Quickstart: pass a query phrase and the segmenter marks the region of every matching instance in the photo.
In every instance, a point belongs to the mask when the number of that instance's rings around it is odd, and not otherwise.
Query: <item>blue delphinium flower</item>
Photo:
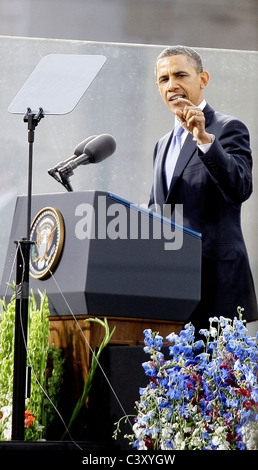
[[[152,332],[153,331],[149,329],[145,329],[143,333],[145,334],[145,343],[146,345],[144,349],[145,352],[149,352],[149,350],[154,349],[158,351],[160,351],[163,345],[163,340],[162,336],[159,335]]]
[[[258,385],[256,386],[252,389],[251,395],[251,399],[256,403],[258,403]]]
[[[143,363],[142,365],[144,369],[146,375],[149,376],[153,376],[153,377],[157,376],[157,370],[154,363],[150,361]]]

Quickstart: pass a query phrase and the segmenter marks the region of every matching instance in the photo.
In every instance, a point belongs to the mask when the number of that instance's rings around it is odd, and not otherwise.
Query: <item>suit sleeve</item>
[[[154,206],[154,191],[153,184],[151,190],[151,191],[148,204],[148,208],[150,208]]]
[[[154,189],[154,183],[152,183],[152,185],[149,200],[148,204],[148,208],[151,209],[153,208],[155,204]],[[154,152],[153,155],[153,167],[154,165],[155,159],[157,154],[158,142],[157,142],[155,146]]]
[[[210,175],[223,194],[224,198],[234,203],[240,203],[248,199],[252,192],[252,158],[250,146],[249,132],[246,126],[240,121],[236,119],[232,119],[225,122],[218,133],[214,128],[215,140],[208,151],[204,154],[199,149],[199,156],[206,167]]]

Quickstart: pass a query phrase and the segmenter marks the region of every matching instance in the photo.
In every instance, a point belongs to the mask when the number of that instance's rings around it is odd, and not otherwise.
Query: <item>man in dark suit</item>
[[[175,128],[182,126],[180,154],[176,157],[171,148],[174,130],[161,138],[156,145],[154,153],[154,162],[153,183],[149,205],[170,205],[172,220],[175,204],[183,204],[183,217],[184,225],[202,233],[202,268],[201,301],[189,319],[197,329],[209,327],[208,319],[212,316],[234,318],[237,314],[237,306],[244,308],[243,317],[248,321],[258,320],[257,302],[247,253],[242,233],[240,219],[241,205],[252,194],[252,161],[248,130],[242,122],[234,117],[222,114],[211,108],[204,99],[204,91],[209,81],[209,74],[203,70],[201,57],[193,49],[182,46],[176,46],[165,49],[159,56],[156,63],[156,76],[158,89],[166,105],[175,116]]]

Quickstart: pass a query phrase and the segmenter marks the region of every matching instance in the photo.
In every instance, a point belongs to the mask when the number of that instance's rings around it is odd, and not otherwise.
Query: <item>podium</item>
[[[62,224],[58,237],[62,244],[59,248],[58,258],[50,272],[35,274],[30,263],[30,285],[36,294],[37,289],[46,290],[49,300],[51,316],[66,316],[72,313],[76,316],[100,316],[125,317],[186,322],[200,299],[201,253],[201,235],[184,227],[171,226],[169,221],[109,192],[97,191],[85,191],[68,193],[41,194],[32,196],[32,220],[39,216],[46,219],[45,228],[45,245],[50,243],[50,232],[54,223],[48,220],[51,216],[47,210],[57,212]],[[17,198],[1,286],[1,296],[6,290],[6,283],[9,279],[15,248],[14,242],[25,232],[26,214],[26,195]],[[35,252],[34,259],[40,258],[39,249],[39,229],[32,224],[31,235],[34,230]],[[45,257],[41,264],[45,263],[54,247],[49,245],[45,250]],[[182,239],[180,247],[173,249],[173,241],[177,235]],[[172,239],[170,242],[166,237],[164,226]]]
[[[107,317],[110,329],[116,328],[111,341],[120,357],[122,371],[120,375],[121,381],[129,366],[135,368],[133,361],[136,346],[142,349],[145,327],[157,331],[165,338],[172,331],[179,332],[200,300],[201,282],[201,235],[160,216],[109,192],[99,191],[84,191],[33,195],[32,200],[32,215],[31,238],[35,244],[31,247],[30,264],[30,286],[36,295],[38,289],[47,292],[50,311],[50,342],[63,349],[66,360],[66,369],[71,389],[65,390],[64,395],[75,402],[81,396],[82,386],[88,372],[90,360],[90,350],[98,346],[103,336],[102,327],[96,323],[85,322],[89,316]],[[17,199],[3,273],[0,296],[10,297],[13,293],[6,283],[13,283],[12,269],[17,248],[15,242],[25,232],[27,197],[20,195]],[[122,348],[123,354],[119,352],[122,346],[130,346],[129,363],[126,354],[127,348]],[[126,365],[121,361],[124,354]]]

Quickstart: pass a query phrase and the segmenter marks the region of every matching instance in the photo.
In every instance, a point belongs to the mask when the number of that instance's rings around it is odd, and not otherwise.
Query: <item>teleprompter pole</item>
[[[23,239],[18,242],[16,274],[16,294],[15,317],[15,333],[14,356],[13,389],[12,431],[12,440],[24,440],[25,399],[27,355],[27,336],[28,314],[29,281],[28,276],[28,268],[30,248],[30,241]]]
[[[32,170],[33,152],[34,134],[35,128],[43,116],[43,110],[39,107],[39,111],[36,115],[31,112],[29,107],[24,117],[24,122],[28,122],[29,163],[28,161],[28,185],[27,208],[27,237],[15,242],[18,246],[17,254],[16,277],[16,293],[15,316],[14,360],[13,385],[12,433],[12,440],[24,440],[24,429],[25,409],[26,387],[27,351],[28,306],[29,298],[29,264],[31,243],[30,238],[31,212],[32,180]]]

